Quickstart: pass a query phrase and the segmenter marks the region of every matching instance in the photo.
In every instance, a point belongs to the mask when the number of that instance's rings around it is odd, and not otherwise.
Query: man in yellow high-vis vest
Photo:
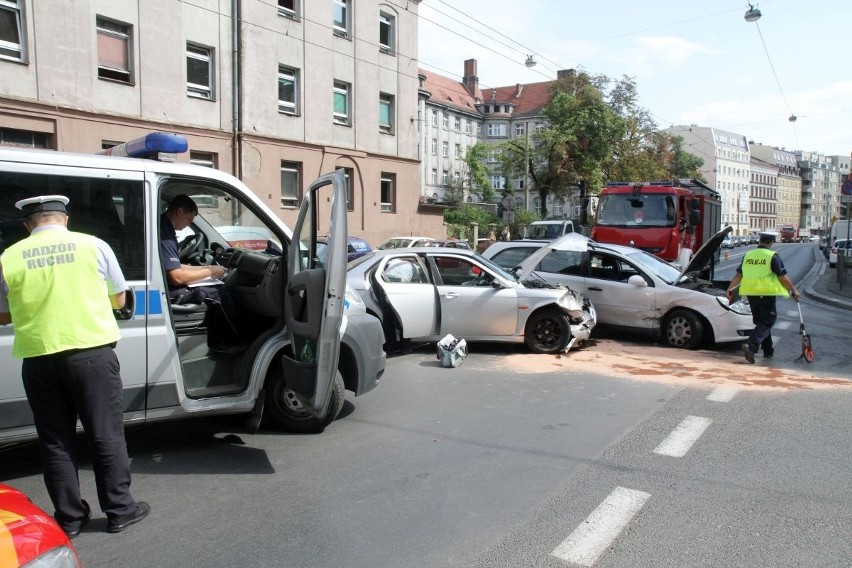
[[[91,508],[81,496],[75,441],[77,417],[81,420],[92,459],[100,508],[107,515],[107,531],[120,532],[146,517],[150,509],[147,503],[135,501],[130,492],[131,477],[123,425],[123,389],[118,360],[113,349],[121,335],[112,310],[124,307],[127,285],[113,250],[99,238],[67,230],[67,196],[51,195],[19,200],[15,206],[22,211],[30,236],[6,248],[0,260],[0,325],[14,324],[13,355],[22,359],[22,377],[28,401],[32,410],[43,462],[45,484],[54,506],[56,520],[70,538],[75,538],[91,517]]]
[[[746,343],[741,346],[745,358],[750,364],[755,362],[754,354],[761,348],[765,358],[771,358],[774,353],[771,329],[777,319],[776,300],[778,296],[791,296],[795,301],[799,302],[799,292],[789,278],[781,258],[770,249],[776,238],[775,232],[761,232],[758,247],[746,254],[726,292],[729,301],[733,301],[733,291],[739,284],[741,296],[747,297],[755,326]]]

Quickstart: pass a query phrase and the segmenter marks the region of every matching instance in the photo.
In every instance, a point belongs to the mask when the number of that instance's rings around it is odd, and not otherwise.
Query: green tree
[[[450,200],[456,204],[462,203],[465,190],[478,195],[481,201],[493,204],[495,193],[489,179],[489,172],[485,162],[487,146],[479,141],[474,144],[467,148],[463,162],[459,180],[452,183]]]

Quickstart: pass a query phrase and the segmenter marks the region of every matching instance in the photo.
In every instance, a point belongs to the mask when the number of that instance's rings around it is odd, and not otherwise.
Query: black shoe
[[[135,512],[131,516],[120,522],[113,522],[111,519],[108,524],[107,531],[111,533],[117,533],[125,530],[130,526],[139,522],[145,518],[150,513],[150,506],[145,502],[137,502],[137,507]]]
[[[770,350],[768,351],[764,350],[763,353],[763,357],[768,359],[773,357],[774,353],[774,350]]]
[[[91,508],[85,500],[82,500],[82,504],[84,505],[86,512],[83,518],[78,526],[75,530],[65,530],[66,535],[69,539],[73,539],[77,537],[80,533],[85,525],[90,521],[91,517]]]
[[[746,360],[751,364],[755,363],[754,353],[751,350],[749,344],[742,344],[742,351]]]

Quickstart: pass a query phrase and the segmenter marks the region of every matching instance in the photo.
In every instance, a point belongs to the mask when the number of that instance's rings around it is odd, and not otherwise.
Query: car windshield
[[[477,255],[475,258],[482,264],[488,268],[502,278],[511,282],[517,281],[517,276],[513,274],[508,272],[502,267],[498,265],[490,260],[486,259],[481,256]]]
[[[624,254],[628,259],[641,267],[645,270],[654,274],[667,283],[672,284],[680,277],[681,272],[677,268],[653,255],[644,251],[637,250]]]
[[[638,226],[669,227],[675,225],[676,217],[676,212],[674,196],[669,194],[648,194],[616,193],[601,196],[599,203],[596,222],[597,225],[616,226]]]

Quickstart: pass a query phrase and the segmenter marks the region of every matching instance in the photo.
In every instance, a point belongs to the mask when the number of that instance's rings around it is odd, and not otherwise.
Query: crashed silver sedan
[[[554,285],[541,280],[522,285],[513,275],[471,251],[452,248],[423,247],[374,251],[349,263],[347,282],[360,296],[369,311],[381,320],[385,329],[386,351],[393,352],[409,340],[437,341],[447,334],[470,341],[524,343],[535,353],[555,353],[567,350],[588,338],[596,323],[595,308],[583,296],[563,285]]]

